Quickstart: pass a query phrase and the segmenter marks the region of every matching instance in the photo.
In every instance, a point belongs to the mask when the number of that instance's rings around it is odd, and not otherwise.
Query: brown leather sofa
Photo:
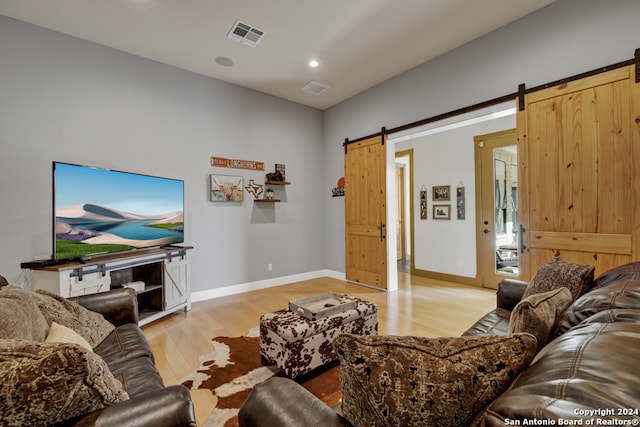
[[[473,425],[490,426],[521,425],[638,425],[640,421],[640,279],[640,262],[614,268],[593,281],[589,290],[581,296],[561,315],[553,336],[505,392],[492,402],[475,421]],[[285,378],[274,378],[255,387],[239,412],[239,422],[241,427],[310,425],[319,426],[341,426],[350,424],[340,415],[340,405],[330,408],[295,382]],[[464,335],[508,334],[510,313],[522,298],[528,284],[517,280],[502,280],[497,291],[497,307],[474,324]]]
[[[108,292],[77,297],[71,300],[92,311],[100,313],[116,327],[93,351],[104,359],[110,371],[122,384],[128,395],[129,399],[60,424],[67,426],[128,426],[151,427],[196,426],[193,404],[189,392],[184,386],[176,385],[165,387],[158,371],[154,365],[154,356],[147,340],[138,325],[138,312],[135,291],[125,288]],[[0,276],[0,289],[7,281]]]

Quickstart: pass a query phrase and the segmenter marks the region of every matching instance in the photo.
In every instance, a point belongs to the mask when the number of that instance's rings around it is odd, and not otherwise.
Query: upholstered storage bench
[[[275,365],[279,368],[290,378],[295,378],[312,370],[333,361],[337,358],[332,345],[333,339],[343,333],[362,335],[377,335],[378,325],[377,308],[376,304],[355,298],[358,302],[353,308],[316,320],[310,320],[298,314],[288,310],[282,310],[260,316],[260,352],[263,364],[269,366]]]

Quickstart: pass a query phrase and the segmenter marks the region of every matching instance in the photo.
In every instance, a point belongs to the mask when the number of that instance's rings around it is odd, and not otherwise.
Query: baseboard
[[[301,281],[314,279],[322,277],[328,277],[340,280],[345,280],[345,273],[329,270],[320,270],[316,271],[274,278],[258,281],[211,289],[205,291],[193,292],[191,295],[191,301],[194,302],[202,301],[262,289],[279,286]]]
[[[478,284],[476,278],[469,277],[436,272],[425,270],[416,269],[412,269],[411,274],[422,277],[440,280],[461,284],[478,287]]]

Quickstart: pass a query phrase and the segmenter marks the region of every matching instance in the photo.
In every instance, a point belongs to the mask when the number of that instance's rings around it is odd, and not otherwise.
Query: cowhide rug
[[[282,375],[277,367],[263,367],[260,361],[258,328],[252,328],[247,336],[237,337],[216,337],[211,340],[214,351],[199,357],[199,367],[178,382],[193,390],[200,389],[209,389],[217,398],[217,405],[205,422],[202,427],[225,427],[238,426],[237,415],[240,408],[254,386],[273,376]],[[339,365],[334,365],[326,369],[315,372],[296,380],[313,394],[332,407],[340,401]]]

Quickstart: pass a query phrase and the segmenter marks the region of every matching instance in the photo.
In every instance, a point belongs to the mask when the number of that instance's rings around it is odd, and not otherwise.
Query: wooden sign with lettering
[[[264,171],[264,162],[259,162],[246,160],[230,159],[219,157],[215,157],[211,156],[211,166],[216,167],[221,167],[241,169],[255,170],[260,171]]]

